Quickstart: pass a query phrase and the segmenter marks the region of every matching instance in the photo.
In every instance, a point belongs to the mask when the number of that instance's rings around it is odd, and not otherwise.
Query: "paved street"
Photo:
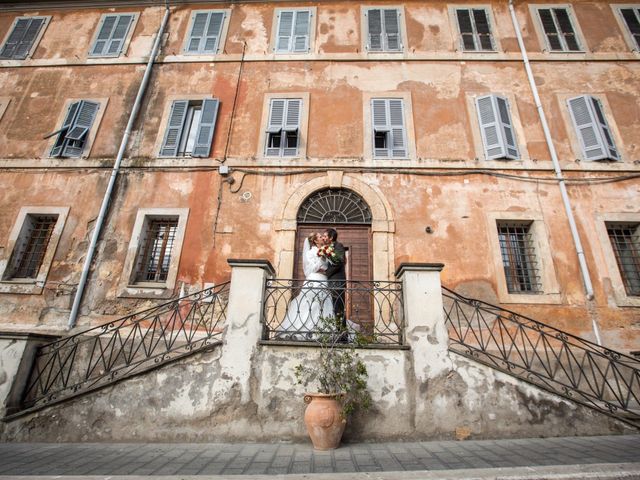
[[[595,464],[593,469],[587,468],[583,476],[561,478],[602,478],[587,476],[609,465],[636,463],[625,467],[625,472],[634,471],[639,475],[606,478],[640,478],[640,435],[626,436],[579,437],[535,439],[352,444],[327,452],[314,451],[309,444],[6,444],[0,444],[0,476],[27,475],[51,476],[56,475],[106,476],[129,475],[143,476],[237,475],[266,475],[377,472],[439,471],[442,475],[434,477],[424,475],[419,478],[451,478],[445,472],[468,470],[497,469],[531,473],[531,469],[517,467],[543,467],[541,471],[568,471],[556,467]],[[396,478],[418,478],[413,475],[405,474]],[[390,478],[382,477],[367,475],[366,478]]]

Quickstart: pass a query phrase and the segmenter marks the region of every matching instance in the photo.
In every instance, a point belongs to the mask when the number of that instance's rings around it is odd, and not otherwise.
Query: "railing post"
[[[228,262],[232,270],[226,321],[227,325],[225,331],[221,357],[220,361],[223,373],[232,383],[240,387],[242,403],[250,400],[251,359],[262,334],[262,324],[261,320],[264,295],[265,282],[268,277],[274,275],[275,271],[269,261],[263,260],[249,260],[229,259]]]
[[[402,263],[396,271],[396,277],[403,283],[403,293],[405,316],[405,341],[411,347],[416,380],[420,382],[425,382],[450,366],[450,361],[448,355],[448,334],[445,324],[440,276],[441,271],[445,265],[439,263]]]

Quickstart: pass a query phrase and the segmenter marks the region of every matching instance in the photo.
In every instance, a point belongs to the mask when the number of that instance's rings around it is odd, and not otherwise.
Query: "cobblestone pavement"
[[[160,444],[156,443],[124,444],[95,443],[77,444],[0,443],[0,475],[78,475],[87,476],[116,475],[156,476],[163,475],[273,475],[323,473],[439,471],[503,468],[634,463],[640,461],[640,435],[619,436],[576,437],[532,439],[351,444],[329,452],[314,451],[309,444]],[[640,474],[640,462],[631,469],[637,468]]]

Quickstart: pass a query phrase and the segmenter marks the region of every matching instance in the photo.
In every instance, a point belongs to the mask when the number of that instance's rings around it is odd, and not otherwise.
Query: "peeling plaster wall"
[[[257,349],[251,361],[250,397],[242,399],[241,387],[228,379],[221,367],[220,350],[197,355],[58,406],[0,425],[0,440],[5,441],[88,442],[97,441],[157,441],[170,442],[193,441],[306,441],[306,431],[302,420],[304,387],[297,385],[293,374],[295,365],[314,362],[318,350],[306,348],[261,346]],[[406,351],[361,351],[370,375],[369,387],[374,401],[373,409],[352,418],[345,433],[345,441],[372,441],[446,439],[455,438],[455,428],[469,428],[472,438],[513,438],[527,436],[561,436],[630,433],[628,428],[610,418],[546,393],[453,354],[448,361],[448,367],[419,385],[411,375],[411,354]],[[425,415],[416,415],[416,409],[425,411]]]

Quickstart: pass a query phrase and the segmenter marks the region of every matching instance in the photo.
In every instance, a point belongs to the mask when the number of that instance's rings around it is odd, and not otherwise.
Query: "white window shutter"
[[[284,127],[286,102],[286,99],[272,99],[270,103],[269,118],[266,137],[267,142],[266,151],[267,156],[280,156],[280,148],[269,148],[268,144],[269,140],[269,134],[276,134],[281,133]]]
[[[600,100],[592,96],[590,99],[594,111],[598,126],[600,127],[600,132],[602,136],[602,141],[607,150],[607,159],[620,160],[620,156],[615,144],[612,133],[604,114],[604,110]]]
[[[296,13],[292,49],[295,52],[308,52],[310,43],[309,41],[310,19],[310,11],[303,10],[305,11],[297,11]]]
[[[568,104],[572,120],[580,142],[584,159],[588,161],[599,160],[608,158],[606,145],[604,143],[591,101],[591,97],[585,95],[583,96],[575,97],[568,100]]]
[[[135,17],[133,14],[117,14],[115,15],[105,15],[102,17],[97,36],[90,51],[90,56],[99,56],[118,57],[122,51],[123,46],[131,25]]]
[[[0,52],[0,58],[23,60],[27,57],[40,30],[45,21],[43,17],[29,17],[27,18],[20,18],[16,21],[12,31]]]
[[[92,126],[99,108],[99,103],[90,101],[79,101],[77,113],[72,124],[68,129],[65,135],[67,142],[62,151],[62,156],[67,157],[81,157],[86,142],[88,133]],[[72,145],[69,140],[76,142]]]
[[[201,48],[202,53],[217,53],[219,49],[219,43],[225,16],[225,12],[210,12],[207,28],[204,37],[204,42]]]
[[[160,156],[167,157],[172,157],[177,156],[180,140],[183,129],[189,102],[186,100],[177,100],[173,102],[170,113],[168,125],[165,134],[160,152]]]
[[[278,52],[289,52],[291,48],[291,41],[293,33],[294,23],[294,11],[283,11],[279,14],[278,31],[277,29],[276,50]]]
[[[367,11],[368,27],[368,50],[373,51],[383,51],[383,39],[382,20],[381,9],[371,9]]]
[[[502,138],[505,150],[505,158],[514,159],[519,159],[519,153],[515,133],[511,117],[508,99],[500,96],[494,96],[495,103],[497,108],[498,118],[500,122]]]
[[[298,143],[299,141],[300,117],[302,102],[300,99],[288,99],[286,107],[286,116],[283,129],[285,132],[298,133]],[[297,143],[296,146],[287,148],[286,144],[283,149],[283,156],[296,156],[298,153]]]
[[[506,154],[505,148],[501,133],[501,126],[499,122],[498,114],[493,94],[476,98],[476,104],[479,122],[482,136],[486,159],[490,159],[505,158]]]
[[[64,146],[66,133],[74,122],[78,108],[82,102],[75,102],[68,106],[67,113],[64,120],[53,147],[50,153],[50,157],[57,157],[61,155]]]
[[[372,99],[371,102],[372,120],[373,130],[372,140],[374,153],[374,157],[389,157],[389,148],[376,148],[375,143],[375,139],[376,133],[384,133],[387,139],[387,147],[390,147],[389,143],[393,143],[389,141],[392,134],[388,110],[388,103],[386,99]]]
[[[402,99],[388,99],[389,110],[389,114],[391,133],[390,150],[391,148],[391,156],[395,158],[407,157],[406,136],[406,131],[404,123],[404,108]]]
[[[384,28],[385,46],[385,50],[390,51],[401,51],[402,49],[399,24],[400,24],[399,15],[399,11],[395,9],[386,9],[384,12]]]
[[[210,153],[211,147],[219,106],[219,99],[204,99],[202,105],[201,117],[196,137],[196,142],[193,149],[192,156],[195,157],[208,157]]]
[[[114,28],[105,53],[106,56],[119,56],[122,51],[125,40],[134,17],[133,15],[118,15]]]
[[[204,45],[205,30],[207,26],[209,17],[208,12],[199,12],[194,14],[192,21],[191,30],[189,34],[186,50],[189,53],[199,53],[201,50],[201,44]]]

